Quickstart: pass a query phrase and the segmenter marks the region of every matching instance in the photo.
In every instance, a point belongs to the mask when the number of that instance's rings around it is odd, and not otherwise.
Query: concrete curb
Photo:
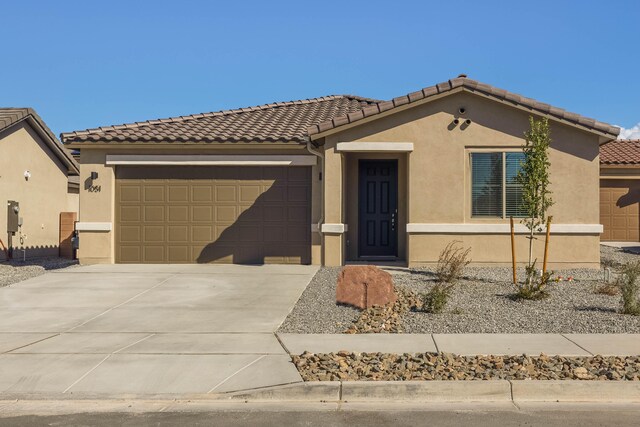
[[[176,401],[235,403],[357,403],[488,403],[492,402],[513,403],[557,402],[566,403],[583,403],[587,402],[602,403],[640,403],[640,381],[520,380],[516,381],[500,380],[480,381],[349,381],[303,382],[277,386],[223,393],[202,394],[118,395],[77,393],[73,394],[7,393],[0,393],[0,408],[5,401],[106,401],[111,400],[152,401],[164,401],[168,399]]]
[[[458,402],[481,401],[511,401],[511,388],[508,381],[495,380],[495,381],[407,381],[346,382],[342,382],[342,401],[349,402],[399,401]]]
[[[529,380],[509,381],[505,380],[481,381],[372,381],[368,382],[350,381],[307,382],[247,391],[216,395],[209,397],[218,400],[224,400],[254,402],[275,402],[280,401],[305,402],[459,402],[640,402],[640,382],[615,381],[541,380],[537,381]]]
[[[511,381],[513,400],[524,402],[528,401],[539,402],[640,402],[640,382],[636,381],[582,381],[568,380],[528,381]]]
[[[215,399],[242,401],[260,402],[269,401],[274,402],[279,401],[302,402],[321,402],[330,401],[335,402],[340,400],[341,392],[341,383],[337,381],[328,381],[324,382],[306,382],[246,391],[234,392],[225,394],[211,395]]]

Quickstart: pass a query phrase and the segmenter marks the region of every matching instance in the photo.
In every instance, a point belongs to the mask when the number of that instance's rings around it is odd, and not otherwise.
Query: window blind
[[[521,164],[524,160],[524,153],[511,153],[505,153],[505,217],[522,217],[526,214],[522,205],[522,186],[518,184],[516,178],[521,167]]]
[[[502,153],[471,153],[472,183],[472,215],[476,217],[500,217],[503,215],[502,196],[502,178],[503,174],[502,167]]]

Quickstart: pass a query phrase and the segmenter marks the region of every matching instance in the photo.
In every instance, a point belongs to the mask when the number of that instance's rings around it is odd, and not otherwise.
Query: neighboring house
[[[218,262],[233,263],[309,263],[333,266],[352,261],[394,261],[412,266],[434,264],[446,244],[455,239],[472,248],[471,256],[475,264],[508,265],[511,259],[508,216],[518,214],[518,186],[514,183],[529,116],[549,117],[553,139],[550,155],[554,207],[550,259],[552,268],[574,266],[598,267],[600,232],[598,195],[599,145],[615,139],[620,129],[467,78],[462,76],[386,102],[352,96],[332,96],[65,133],[61,137],[72,149],[80,149],[81,181],[87,183],[80,194],[80,260],[84,263],[182,263]],[[517,253],[519,261],[525,261],[527,241],[518,220]]]
[[[7,219],[7,201],[19,202],[19,215],[22,219],[22,226],[13,238],[14,257],[58,256],[60,237],[60,212],[77,212],[79,203],[78,164],[32,108],[0,108],[0,200],[2,204],[0,211],[0,239],[8,246]],[[0,260],[5,258],[4,252],[0,250]]]
[[[601,240],[606,241],[627,241],[636,242],[640,241],[640,140],[616,140],[603,145],[600,149],[600,220],[604,228]]]

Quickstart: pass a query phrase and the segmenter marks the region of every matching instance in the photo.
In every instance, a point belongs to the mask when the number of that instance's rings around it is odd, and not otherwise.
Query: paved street
[[[221,392],[296,382],[302,380],[273,332],[282,322],[315,272],[316,267],[300,266],[137,265],[97,265],[49,273],[0,290],[0,393],[7,395],[36,394],[179,394]]]

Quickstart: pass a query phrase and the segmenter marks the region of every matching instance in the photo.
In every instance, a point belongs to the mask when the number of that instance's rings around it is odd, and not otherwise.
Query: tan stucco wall
[[[332,190],[326,199],[327,222],[353,221],[353,216],[344,215],[343,198],[339,191],[349,175],[344,173],[344,155],[334,151],[338,142],[360,141],[379,142],[414,142],[414,151],[408,155],[407,204],[407,222],[460,224],[469,223],[508,223],[508,219],[479,219],[471,217],[469,165],[469,153],[473,151],[500,151],[519,150],[524,143],[523,132],[528,129],[529,113],[467,92],[462,92],[411,108],[325,137],[327,172],[326,188]],[[552,190],[555,203],[550,212],[557,224],[597,224],[599,220],[599,191],[598,136],[555,122],[550,122],[553,141],[550,153]],[[407,234],[407,261],[410,266],[437,262],[437,255],[449,240],[462,240],[471,244],[478,263],[510,263],[510,251],[497,241],[509,242],[508,236],[449,235],[445,238],[427,234]],[[598,235],[574,235],[553,237],[553,263],[579,264],[595,267],[599,265]],[[342,259],[335,254],[345,251],[346,236],[338,235],[325,248],[325,258],[335,265]],[[461,106],[467,111],[457,126],[451,125]],[[468,127],[461,124],[465,119],[473,121]]]
[[[108,222],[112,224],[112,231],[80,231],[80,248],[78,252],[79,259],[82,264],[113,263],[115,251],[114,243],[115,239],[114,227],[115,215],[115,188],[116,166],[109,166],[105,165],[107,154],[177,154],[186,155],[209,154],[219,154],[230,155],[237,154],[266,155],[270,154],[293,155],[311,155],[304,146],[263,148],[254,146],[227,147],[219,145],[208,145],[202,148],[178,146],[160,147],[151,145],[146,147],[124,147],[113,144],[112,146],[96,148],[90,146],[81,147],[80,164],[80,205],[79,222]],[[312,200],[311,213],[312,223],[317,223],[320,218],[320,206],[319,175],[320,169],[319,165],[312,167]],[[321,264],[321,236],[317,233],[311,233],[311,223],[308,230],[312,235],[312,264]],[[92,171],[97,172],[99,176],[93,185],[100,186],[100,191],[89,191],[89,178]]]
[[[36,132],[28,124],[24,122],[11,127],[0,133],[0,239],[7,245],[7,200],[19,201],[21,211],[19,215],[23,218],[22,233],[25,237],[24,242],[27,257],[42,256],[57,256],[59,240],[59,213],[67,211],[76,211],[73,198],[68,195],[67,170]],[[13,248],[21,248],[19,232],[13,238]],[[13,257],[20,258],[24,255],[21,250],[16,250]],[[31,177],[27,181],[23,175],[26,170],[30,171]],[[0,258],[5,257],[0,250]]]

